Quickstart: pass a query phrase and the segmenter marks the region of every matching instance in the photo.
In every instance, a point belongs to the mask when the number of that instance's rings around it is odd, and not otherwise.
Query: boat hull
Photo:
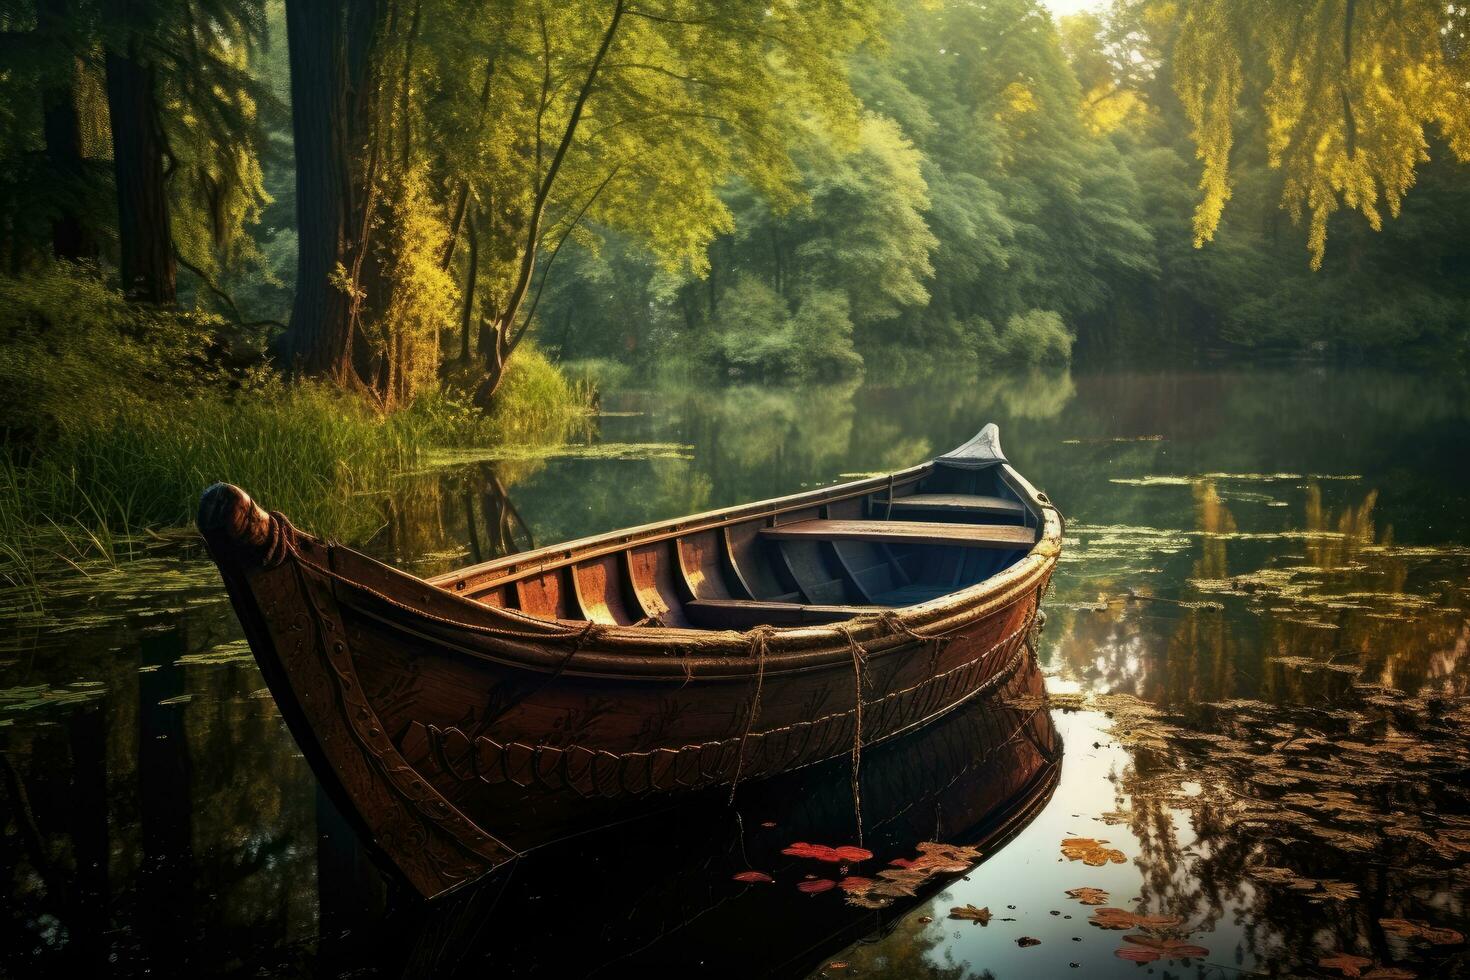
[[[1034,659],[1033,635],[1059,548],[1061,518],[1009,468],[1007,480],[1027,491],[1040,522],[1030,551],[972,586],[906,608],[808,607],[843,619],[794,629],[760,625],[743,631],[555,619],[497,606],[456,591],[471,576],[428,582],[297,530],[280,514],[267,515],[237,488],[217,484],[202,500],[200,525],[275,700],[323,786],[379,856],[426,898],[444,894],[545,843],[626,817],[631,808],[657,808],[691,791],[728,787],[850,755],[855,772],[862,750],[912,731],[974,700],[994,696]],[[857,503],[855,495],[881,492],[885,482],[874,480],[586,540],[521,559],[519,574],[575,576],[616,546],[627,554],[678,553],[679,535],[707,535],[719,527],[738,560],[737,522],[773,530],[783,514]],[[927,470],[904,471],[913,483]],[[890,509],[896,480],[886,483]]]

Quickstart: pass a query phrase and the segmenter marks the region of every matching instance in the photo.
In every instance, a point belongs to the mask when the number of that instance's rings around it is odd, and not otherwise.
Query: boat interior
[[[973,464],[962,455],[951,454],[928,465],[882,479],[730,510],[510,557],[433,579],[431,583],[492,606],[516,609],[539,618],[609,624],[743,630],[762,625],[795,626],[839,622],[876,609],[912,606],[975,585],[1019,561],[1037,541],[1042,516],[1025,502],[1027,494],[1007,466]]]

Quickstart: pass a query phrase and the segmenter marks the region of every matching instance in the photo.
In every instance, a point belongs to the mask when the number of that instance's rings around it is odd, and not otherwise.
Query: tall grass
[[[531,344],[516,353],[489,415],[442,391],[423,398],[406,409],[385,415],[361,399],[318,384],[286,384],[263,369],[230,375],[210,366],[209,347],[217,325],[201,314],[144,309],[127,304],[86,271],[57,267],[21,280],[0,276],[0,430],[7,436],[0,450],[0,579],[23,596],[35,595],[44,576],[57,566],[115,565],[135,555],[143,531],[191,524],[201,489],[216,481],[236,482],[266,506],[319,533],[356,541],[374,532],[382,513],[377,498],[435,447],[564,441],[588,416],[590,388],[572,383]]]

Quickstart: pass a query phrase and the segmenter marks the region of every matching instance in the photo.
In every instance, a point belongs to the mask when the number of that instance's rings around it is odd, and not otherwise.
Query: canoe
[[[921,727],[973,698],[997,691],[1034,653],[1030,641],[1060,548],[1063,521],[1054,506],[1006,461],[993,423],[951,453],[894,473],[539,548],[424,580],[297,529],[280,513],[266,513],[240,488],[216,483],[201,498],[198,525],[281,713],[322,785],[381,860],[427,898],[444,894],[549,841],[619,817],[630,803],[741,783],[844,756]]]

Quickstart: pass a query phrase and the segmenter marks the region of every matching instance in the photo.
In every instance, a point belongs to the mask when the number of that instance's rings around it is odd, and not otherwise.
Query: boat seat
[[[772,539],[843,540],[872,541],[898,545],[909,544],[1016,550],[1029,549],[1037,540],[1037,528],[1012,525],[965,524],[915,521],[839,520],[806,520],[761,529],[761,536]]]
[[[696,599],[684,603],[685,617],[696,627],[716,629],[746,629],[760,625],[790,626],[839,622],[874,611],[872,607],[841,605],[824,605],[740,599]]]
[[[918,493],[896,498],[891,504],[893,512],[916,511],[930,511],[955,512],[980,515],[1020,517],[1026,513],[1025,507],[1018,501],[995,496],[955,493]],[[877,500],[874,505],[882,509],[889,503],[885,500]]]

